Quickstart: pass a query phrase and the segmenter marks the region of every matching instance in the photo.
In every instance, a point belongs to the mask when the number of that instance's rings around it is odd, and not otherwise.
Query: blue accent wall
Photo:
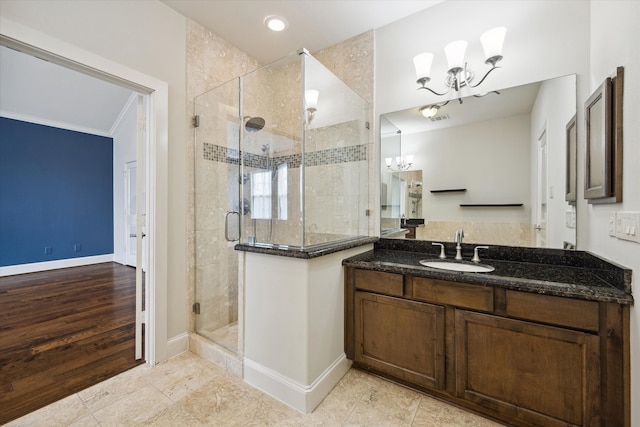
[[[6,266],[107,254],[113,254],[113,139],[0,117],[0,266]]]

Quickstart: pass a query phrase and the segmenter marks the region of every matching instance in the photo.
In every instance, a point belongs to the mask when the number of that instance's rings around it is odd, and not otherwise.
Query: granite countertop
[[[332,242],[327,244],[314,245],[308,248],[303,248],[284,245],[260,244],[237,244],[234,249],[239,251],[256,253],[302,259],[311,259],[323,256],[353,248],[373,243],[379,240],[377,237],[361,237],[359,238],[349,239],[341,241]]]
[[[633,304],[633,298],[631,294],[631,270],[622,267],[584,251],[566,251],[562,250],[495,246],[480,251],[481,263],[493,266],[495,270],[488,273],[474,273],[450,271],[426,267],[419,264],[420,259],[438,260],[439,247],[424,241],[406,241],[402,239],[382,239],[375,245],[374,250],[343,260],[343,265],[358,268],[488,286],[542,294],[624,304]],[[463,262],[471,264],[470,260],[476,245],[463,244]],[[447,261],[454,261],[455,245],[446,243]]]

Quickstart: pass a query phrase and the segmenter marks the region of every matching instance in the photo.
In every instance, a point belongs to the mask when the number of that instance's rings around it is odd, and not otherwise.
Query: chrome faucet
[[[455,260],[462,260],[461,251],[462,248],[461,245],[463,241],[464,236],[464,232],[462,228],[461,228],[456,231],[455,235],[454,240],[456,244],[456,253]]]

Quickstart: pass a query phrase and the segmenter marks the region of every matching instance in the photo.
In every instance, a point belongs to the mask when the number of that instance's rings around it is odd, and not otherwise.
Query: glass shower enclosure
[[[199,125],[196,129],[195,172],[195,297],[200,309],[195,321],[195,332],[236,353],[242,338],[238,336],[239,306],[238,254],[234,249],[236,244],[305,251],[371,235],[369,199],[370,111],[366,102],[306,51],[301,51],[222,85],[195,98],[195,107]]]

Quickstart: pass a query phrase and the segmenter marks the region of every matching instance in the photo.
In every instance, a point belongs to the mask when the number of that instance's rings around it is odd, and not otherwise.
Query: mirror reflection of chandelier
[[[421,86],[417,89],[425,89],[436,95],[441,96],[445,95],[453,89],[457,92],[464,86],[474,88],[482,84],[488,75],[494,70],[498,68],[496,64],[503,58],[502,51],[504,40],[506,33],[506,28],[502,27],[498,27],[487,31],[480,38],[481,43],[485,54],[485,64],[492,66],[476,85],[470,85],[474,78],[474,74],[472,70],[467,67],[467,63],[465,57],[467,45],[467,41],[463,40],[454,41],[446,45],[444,49],[448,65],[448,70],[445,79],[445,83],[448,89],[443,93],[439,93],[425,86],[431,79],[431,68],[434,56],[433,53],[421,53],[413,58],[417,76],[417,83]]]
[[[399,156],[395,158],[395,166],[392,165],[393,160],[391,157],[385,158],[385,162],[387,167],[390,171],[396,171],[394,172],[404,171],[408,170],[412,165],[414,160],[414,155],[407,155],[405,159]]]

